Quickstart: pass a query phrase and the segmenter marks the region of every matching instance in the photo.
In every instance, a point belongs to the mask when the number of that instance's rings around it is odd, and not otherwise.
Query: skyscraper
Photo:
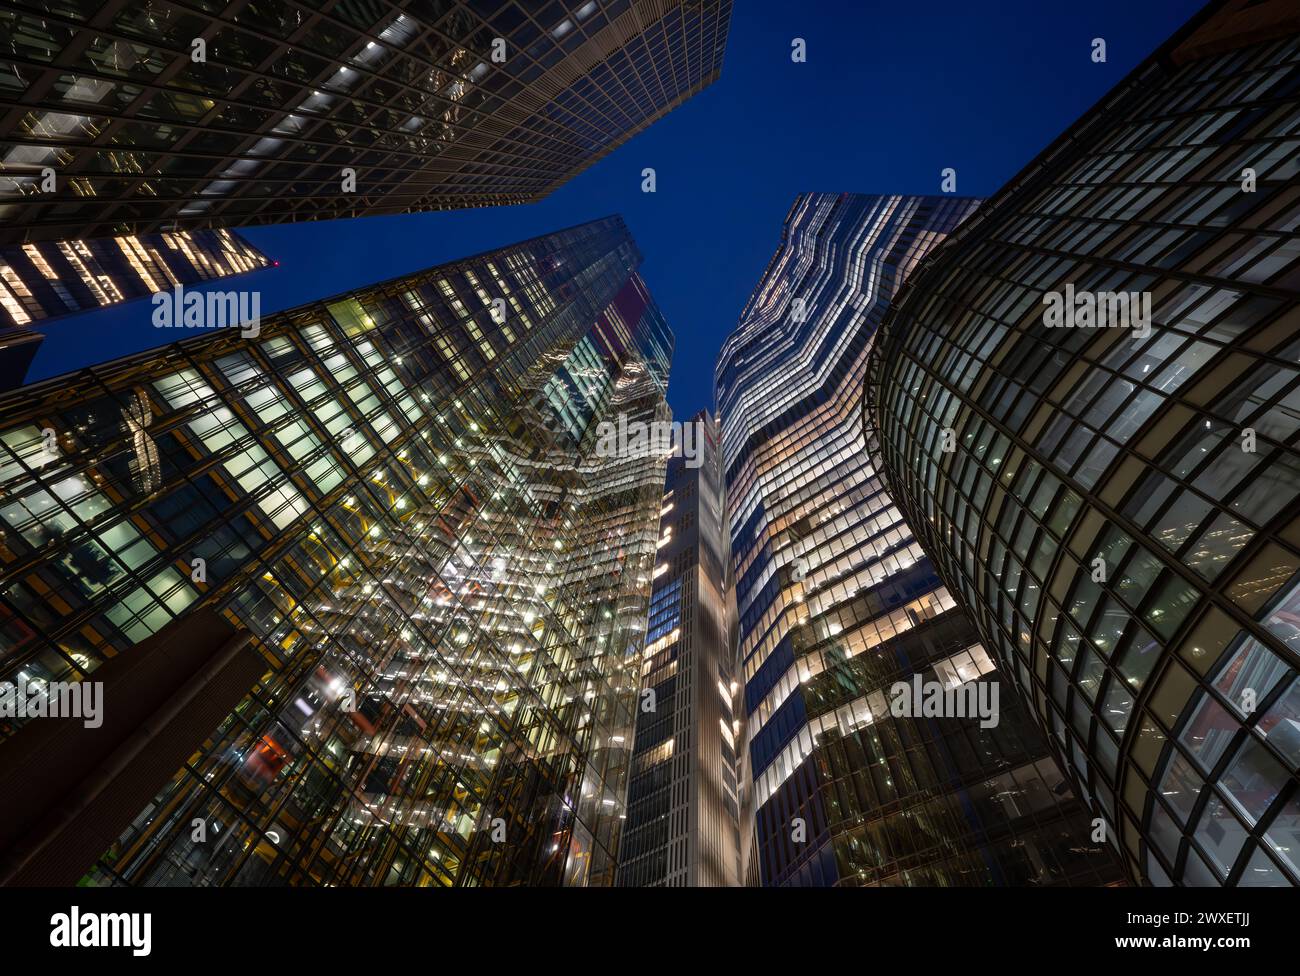
[[[1035,715],[1079,793],[1103,821],[1133,880],[1158,885],[1293,885],[1300,882],[1300,374],[1300,252],[1294,135],[1300,116],[1300,34],[1293,3],[1211,3],[924,259],[881,327],[867,384],[889,487],[949,588],[970,611],[984,643]]]
[[[541,4],[493,0],[383,0],[316,5],[252,2],[212,12],[171,0],[68,0],[0,4],[0,245],[531,202],[540,198],[718,78],[732,9],[730,0],[567,0]]]
[[[1112,880],[1116,871],[1103,845],[1090,842],[1086,822],[1039,734],[1013,697],[992,698],[1004,679],[933,569],[868,457],[861,411],[863,376],[876,327],[890,299],[924,254],[972,212],[979,201],[959,198],[811,194],[798,197],[787,218],[783,240],[720,355],[716,386],[724,449],[747,723],[744,791],[747,877],[766,885],[960,885],[1096,883]],[[917,681],[970,693],[995,706],[979,717],[895,712],[895,685]]]
[[[220,230],[157,234],[145,236],[33,243],[0,248],[0,331],[6,326],[21,327],[42,319],[108,305],[193,284],[269,267],[272,262],[237,233]]]
[[[125,654],[176,618],[206,607],[251,634],[265,673],[86,875],[92,885],[373,885],[612,884],[621,829],[664,470],[663,456],[605,456],[595,451],[595,427],[611,416],[663,422],[672,336],[635,270],[641,258],[620,219],[609,218],[273,315],[251,336],[228,328],[0,397],[0,679],[42,696],[55,682],[92,681],[105,658]],[[0,735],[23,722],[0,718]]]
[[[730,576],[730,542],[727,525],[719,429],[706,410],[683,424],[675,455],[668,461],[652,596],[641,666],[642,696],[638,709],[624,838],[620,851],[619,886],[734,886],[740,883],[737,759],[738,720],[736,710],[739,689],[733,662],[734,597]]]

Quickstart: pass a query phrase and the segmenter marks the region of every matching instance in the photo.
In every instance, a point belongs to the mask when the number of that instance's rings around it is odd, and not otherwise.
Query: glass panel
[[[1254,531],[1226,513],[1221,513],[1210,524],[1185,556],[1186,564],[1208,581],[1213,581],[1235,556],[1252,538]]]
[[[1261,848],[1258,847],[1237,883],[1242,887],[1291,887],[1293,883],[1270,857]]]
[[[1293,769],[1300,765],[1300,678],[1295,678],[1289,688],[1261,719],[1257,727],[1266,737],[1269,744],[1287,759]]]
[[[1214,698],[1202,691],[1196,708],[1179,737],[1179,741],[1186,747],[1204,772],[1209,773],[1214,767],[1234,736],[1241,728],[1240,722],[1229,714]]]
[[[1132,709],[1133,699],[1133,692],[1125,683],[1112,675],[1109,680],[1101,714],[1109,726],[1118,736],[1122,736],[1126,728],[1129,715]]]
[[[1274,851],[1282,857],[1293,874],[1300,876],[1300,795],[1293,795],[1278,814],[1265,834],[1265,838]]]
[[[1218,887],[1222,885],[1222,879],[1210,869],[1199,856],[1194,849],[1189,848],[1183,874],[1183,885],[1194,887]]]
[[[1233,814],[1227,804],[1216,795],[1211,797],[1201,817],[1195,835],[1202,848],[1208,855],[1220,872],[1225,876],[1229,873],[1249,835],[1246,829]]]
[[[1160,786],[1159,791],[1181,822],[1186,822],[1205,782],[1182,755],[1175,752],[1166,769],[1166,773]]]
[[[1154,806],[1150,825],[1150,841],[1165,857],[1169,864],[1175,864],[1178,850],[1182,839],[1182,835],[1174,821],[1163,805],[1157,802]]]
[[[1246,638],[1231,655],[1214,681],[1214,685],[1231,707],[1244,717],[1253,713],[1258,702],[1268,695],[1287,670],[1287,666],[1259,642],[1251,638]]]
[[[1257,821],[1276,797],[1288,779],[1286,772],[1272,757],[1258,741],[1252,738],[1246,740],[1240,748],[1222,778],[1221,784],[1238,806],[1253,823]]]

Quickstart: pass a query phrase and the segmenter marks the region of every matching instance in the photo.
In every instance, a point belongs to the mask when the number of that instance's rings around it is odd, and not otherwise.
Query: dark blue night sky
[[[1000,186],[1200,7],[1198,0],[1005,0],[996,3],[737,0],[721,80],[539,203],[527,206],[250,228],[244,234],[281,266],[239,279],[242,286],[261,289],[263,314],[613,213],[623,214],[646,259],[641,270],[677,337],[669,398],[679,418],[711,404],[713,361],[779,241],[782,222],[796,194],[806,191],[936,193],[943,167],[957,169],[959,195],[988,195]],[[28,381],[162,344],[176,335],[150,326],[147,300],[52,322]],[[1096,65],[1090,59],[1092,38],[1106,38],[1108,62]],[[791,39],[807,39],[808,63],[791,63]],[[657,193],[641,193],[641,170],[657,170]]]

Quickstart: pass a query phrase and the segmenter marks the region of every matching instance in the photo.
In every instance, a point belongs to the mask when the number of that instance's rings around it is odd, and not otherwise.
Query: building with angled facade
[[[534,202],[717,79],[726,45],[732,0],[570,0],[541,4],[501,0],[344,0],[315,4],[261,0],[202,9],[176,0],[5,0],[0,12],[0,245]]]
[[[33,243],[0,247],[0,326],[23,327],[40,320],[109,305],[190,285],[269,267],[273,262],[238,234],[227,230],[155,234],[142,237],[125,237]]]
[[[730,576],[730,547],[722,470],[720,429],[706,410],[684,422],[691,427],[668,462],[651,601],[641,668],[642,681],[627,805],[628,818],[620,851],[619,886],[731,887],[740,884],[739,793],[737,778],[740,691],[734,668],[734,598]]]
[[[612,885],[616,869],[665,468],[662,456],[604,457],[594,450],[596,426],[611,416],[663,422],[672,336],[636,270],[641,258],[620,218],[608,218],[268,316],[254,338],[230,327],[0,396],[0,678],[40,695],[55,682],[93,680],[98,667],[197,611],[214,612],[252,639],[261,675],[233,709],[192,743],[192,754],[84,875],[90,885]],[[30,727],[17,717],[0,720],[0,740]],[[23,855],[0,851],[0,866]]]
[[[738,668],[743,686],[742,854],[747,884],[832,886],[1099,884],[1113,881],[1119,874],[1104,844],[1091,841],[1088,822],[1024,707],[1006,694],[991,725],[969,715],[898,716],[892,709],[894,684],[918,680],[991,697],[1005,679],[937,574],[869,456],[861,403],[867,359],[881,315],[919,260],[976,209],[977,199],[806,193],[796,200],[787,217],[782,241],[719,357],[715,385],[723,446],[738,620]]]
[[[1050,740],[1054,753],[1138,884],[1293,886],[1300,881],[1300,289],[1295,133],[1300,117],[1300,18],[1293,3],[1233,1],[1208,5],[921,261],[879,330],[866,388],[885,481],[950,592],[968,610],[982,642]],[[1067,295],[1076,314],[1057,317]]]

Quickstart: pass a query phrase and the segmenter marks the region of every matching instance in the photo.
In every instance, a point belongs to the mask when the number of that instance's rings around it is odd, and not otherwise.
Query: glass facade
[[[266,268],[272,263],[240,235],[226,230],[156,234],[146,236],[31,243],[0,248],[0,326],[24,326],[32,321],[108,305],[169,290],[176,287]]]
[[[979,201],[959,198],[814,194],[795,200],[781,244],[721,353],[715,380],[723,436],[746,722],[742,732],[743,857],[747,882],[771,885],[960,885],[1105,883],[1118,875],[1104,845],[1090,843],[1082,811],[1025,710],[1005,695],[997,725],[952,716],[894,717],[886,697],[895,682],[919,679],[953,689],[996,685],[1003,678],[925,555],[867,453],[861,405],[867,359],[881,315],[919,260],[973,211]]]
[[[1287,4],[1210,5],[926,258],[881,328],[866,388],[887,481],[950,589],[970,611],[981,637],[1016,687],[1137,882],[1158,885],[1293,885],[1300,881],[1300,536],[1300,197],[1296,185],[1300,122],[1300,45]],[[1046,311],[1065,291],[1130,296],[1129,315],[1057,328]]]
[[[266,673],[86,876],[91,885],[355,885],[612,884],[616,867],[665,466],[663,457],[605,458],[593,449],[596,425],[613,414],[662,421],[672,336],[635,270],[641,258],[620,219],[610,218],[267,317],[255,339],[228,328],[0,397],[0,681],[81,681],[177,616],[208,606],[252,634]],[[0,736],[23,720],[4,719]]]
[[[560,0],[543,4],[509,0],[345,0],[327,5],[259,0],[220,8],[163,0],[3,0],[0,14],[0,246],[18,243],[534,202],[719,77],[731,11],[731,0]]]
[[[641,665],[642,697],[639,703],[628,800],[628,815],[618,874],[619,886],[737,886],[740,880],[737,765],[738,691],[733,659],[734,597],[729,576],[730,561],[719,429],[706,410],[688,421],[695,432],[682,442],[682,455],[670,458],[662,508],[653,590]]]

